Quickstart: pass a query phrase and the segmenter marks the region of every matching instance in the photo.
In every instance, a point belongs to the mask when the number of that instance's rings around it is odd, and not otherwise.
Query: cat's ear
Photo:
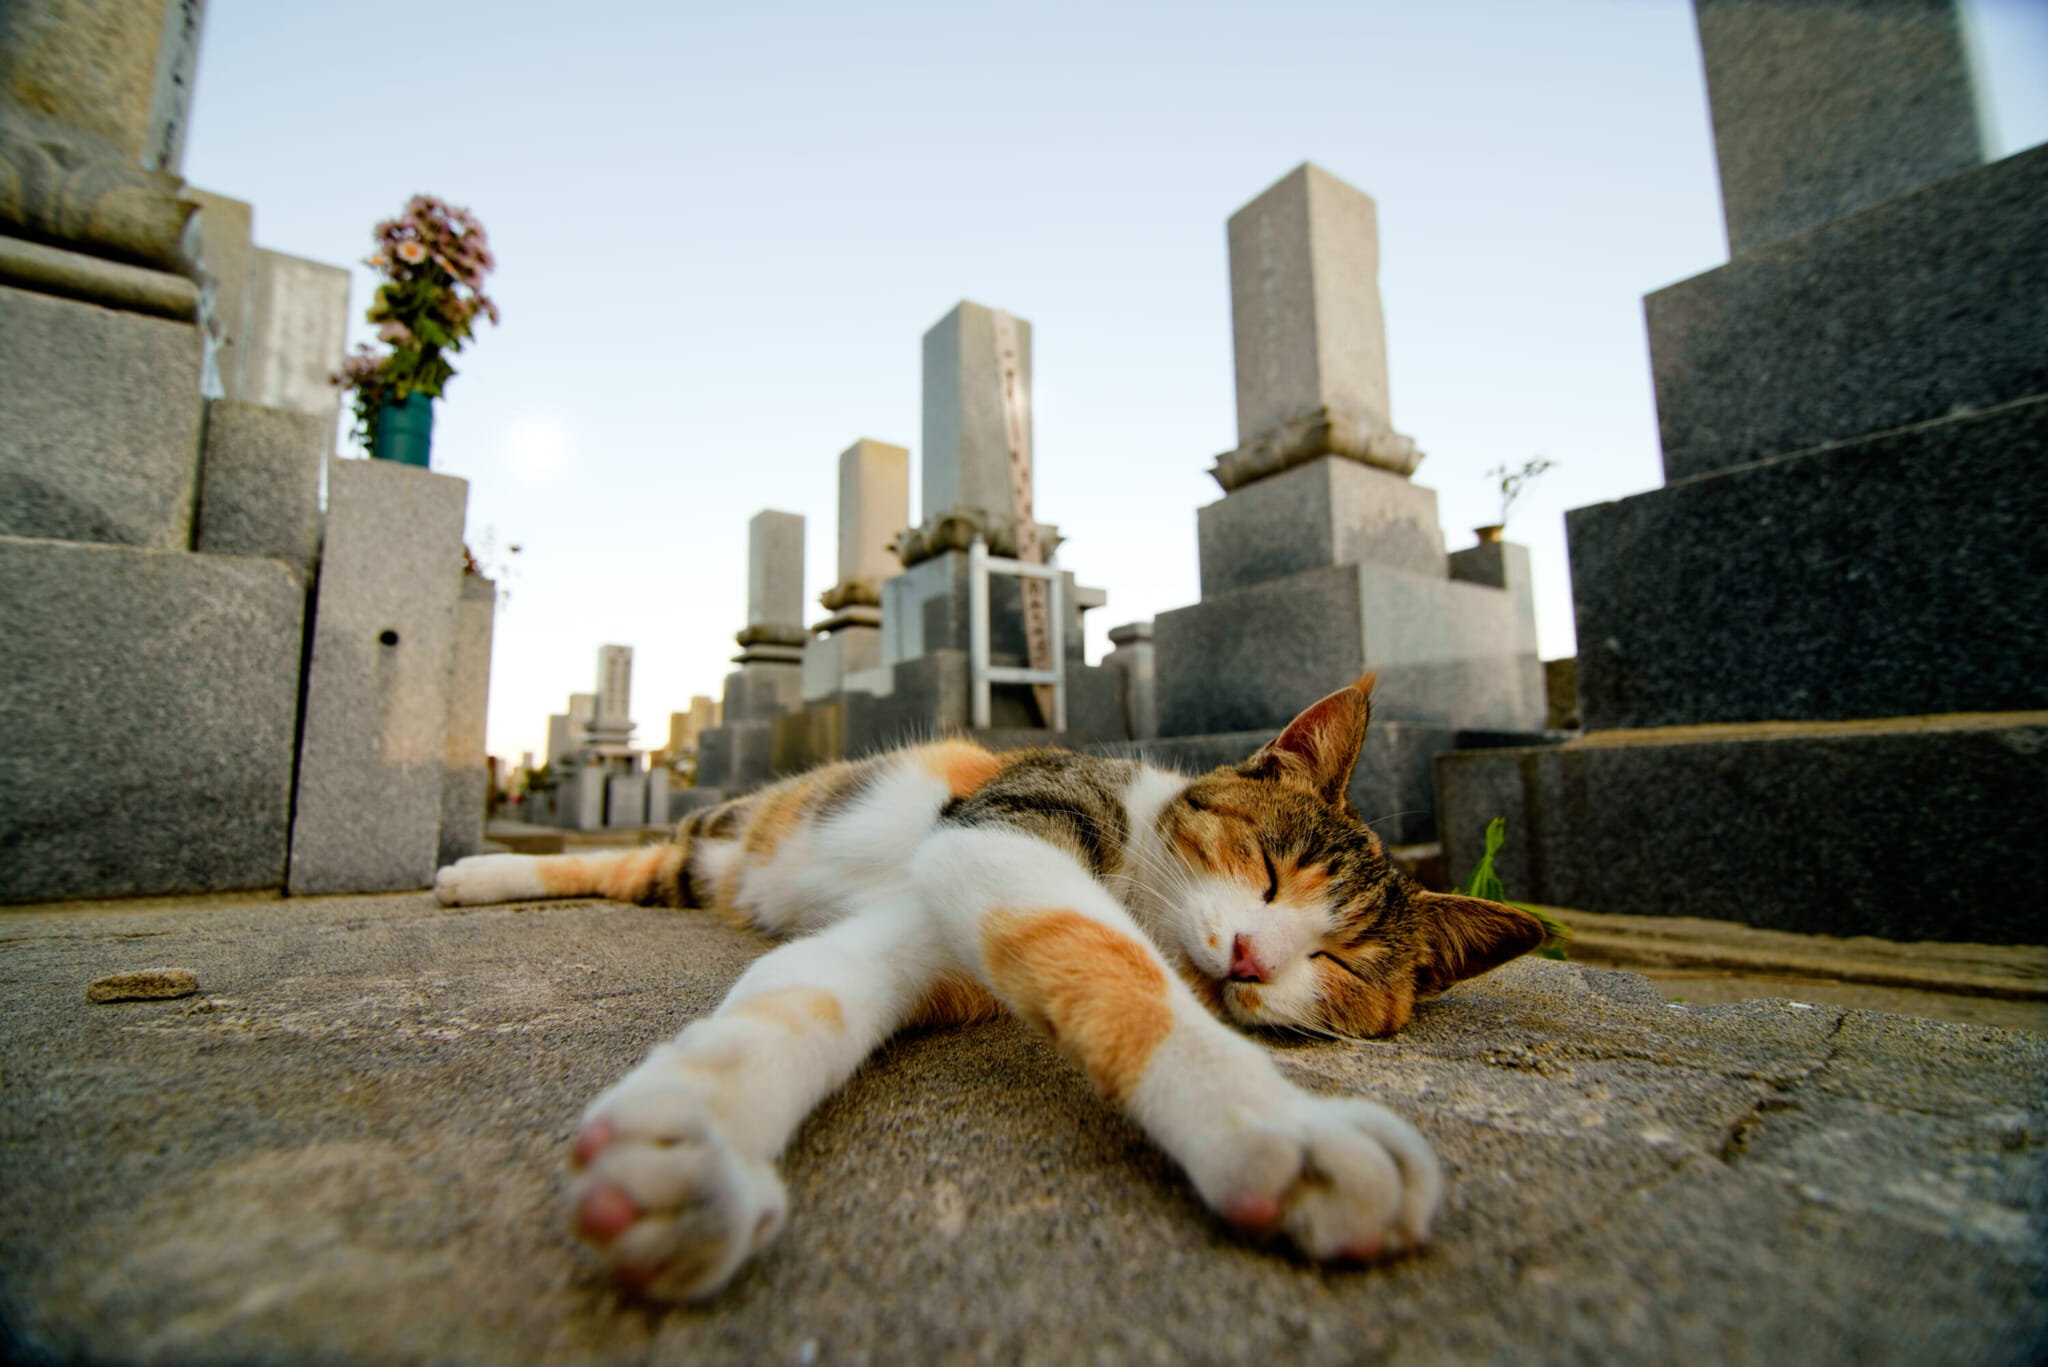
[[[1295,718],[1280,735],[1252,756],[1245,766],[1250,770],[1277,760],[1299,770],[1305,768],[1308,779],[1331,804],[1341,805],[1370,720],[1370,696],[1377,677],[1369,672],[1355,682],[1318,701]]]
[[[1422,954],[1418,969],[1417,991],[1433,993],[1494,968],[1541,946],[1548,937],[1549,929],[1535,915],[1509,905],[1476,898],[1411,889],[1409,896],[1412,909],[1417,913]]]

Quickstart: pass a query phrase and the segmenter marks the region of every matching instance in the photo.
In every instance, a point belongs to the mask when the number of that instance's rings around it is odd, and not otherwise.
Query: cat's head
[[[1358,1037],[1389,1034],[1407,1023],[1415,1001],[1535,949],[1548,933],[1539,919],[1512,906],[1423,890],[1391,865],[1381,844],[1346,800],[1346,788],[1369,721],[1372,674],[1304,710],[1279,736],[1238,766],[1221,768],[1194,780],[1160,815],[1159,830],[1175,868],[1169,953],[1178,948],[1184,977],[1221,1015],[1235,1022]]]

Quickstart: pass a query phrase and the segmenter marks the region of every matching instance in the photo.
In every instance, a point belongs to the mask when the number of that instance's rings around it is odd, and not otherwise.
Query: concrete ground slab
[[[1415,1120],[1445,1160],[1449,1193],[1429,1251],[1380,1269],[1322,1269],[1237,1241],[1204,1212],[1165,1159],[1021,1024],[931,1032],[898,1040],[798,1133],[786,1161],[794,1215],[776,1247],[709,1305],[671,1309],[620,1296],[566,1235],[560,1162],[586,1099],[716,999],[761,945],[709,917],[586,901],[459,910],[407,894],[282,902],[249,898],[37,909],[0,918],[0,1166],[0,1310],[16,1352],[62,1361],[266,1363],[1588,1361],[2037,1362],[2048,1341],[2048,1038],[1783,1001],[1679,1007],[1631,974],[1529,959],[1450,991],[1392,1042],[1276,1045],[1282,1068],[1316,1091],[1372,1093]],[[189,968],[201,993],[178,1001],[87,1004],[85,985],[115,971]]]

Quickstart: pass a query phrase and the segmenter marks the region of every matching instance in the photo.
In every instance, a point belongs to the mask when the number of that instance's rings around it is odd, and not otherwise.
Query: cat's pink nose
[[[1269,970],[1258,959],[1253,949],[1250,935],[1239,934],[1234,937],[1229,977],[1232,981],[1249,982],[1266,982],[1269,977]]]

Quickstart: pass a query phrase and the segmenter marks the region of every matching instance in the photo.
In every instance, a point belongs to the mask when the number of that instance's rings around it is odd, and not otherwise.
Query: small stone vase
[[[386,395],[380,402],[371,453],[373,458],[393,461],[423,468],[429,467],[433,424],[433,399],[425,394],[415,393],[402,400]]]
[[[1480,543],[1496,543],[1501,540],[1504,529],[1504,524],[1490,524],[1475,528],[1475,533]]]

